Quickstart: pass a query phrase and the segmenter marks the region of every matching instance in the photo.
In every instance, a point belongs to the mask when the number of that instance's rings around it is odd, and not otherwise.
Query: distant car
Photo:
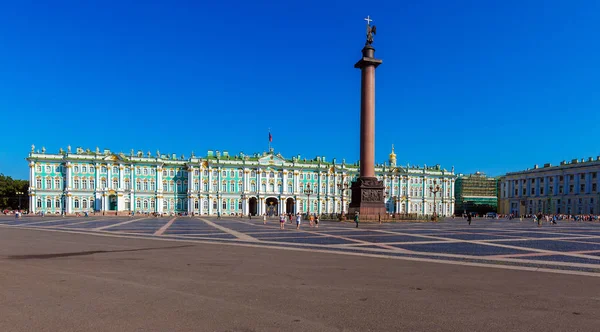
[[[497,216],[498,215],[494,212],[489,212],[486,214],[486,218],[496,218]]]

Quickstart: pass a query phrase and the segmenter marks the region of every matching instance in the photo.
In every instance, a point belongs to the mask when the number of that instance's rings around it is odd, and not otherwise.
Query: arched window
[[[47,199],[46,202],[46,208],[50,208],[52,207],[52,203],[51,199]]]
[[[61,189],[61,186],[60,179],[56,178],[54,182],[55,182],[55,189]]]
[[[75,209],[79,209],[80,207],[80,202],[78,198],[75,198],[74,201],[74,207]]]
[[[250,188],[251,187],[250,191],[255,192],[256,192],[256,184],[255,182],[251,182]]]
[[[102,178],[101,181],[101,189],[103,189],[107,187],[107,180],[104,178]]]
[[[90,197],[89,200],[89,207],[90,209],[94,209],[95,207],[94,205],[95,201],[93,197]]]
[[[36,207],[38,208],[42,208],[42,200],[39,198],[38,198],[36,203]]]
[[[229,189],[231,192],[235,192],[236,191],[235,186],[235,181],[231,180],[233,181],[230,181],[230,185]]]
[[[183,182],[183,191],[186,191],[188,187],[188,182],[189,181],[185,180]]]
[[[136,180],[136,190],[140,191],[141,189],[141,182],[138,178],[138,180]]]
[[[269,174],[269,178],[274,178],[274,173],[272,170]]]
[[[222,181],[222,185],[221,190],[224,192],[228,191],[227,190],[227,183],[226,181]]]
[[[208,204],[209,204],[208,200],[203,200],[203,207],[204,211],[207,211],[208,209]]]
[[[252,177],[256,177],[256,172],[257,171],[253,170],[252,169],[250,177],[251,176]]]
[[[276,191],[275,190],[275,186],[274,183],[270,183],[269,187],[269,191],[272,192]]]
[[[177,192],[181,192],[182,190],[182,184],[181,180],[179,180],[176,182],[177,188],[176,187],[177,191]]]
[[[167,200],[164,200],[163,203],[163,210],[168,210],[168,204]]]
[[[205,181],[203,183],[203,189],[204,191],[208,191],[209,190],[208,187],[208,183],[209,182]]]
[[[148,191],[149,189],[148,181],[146,180],[144,180],[143,183],[143,189],[144,191]]]
[[[237,187],[237,191],[243,191],[243,183],[242,181],[238,181]]]
[[[60,199],[55,199],[55,208],[61,208],[61,203]]]
[[[78,179],[74,179],[74,189],[79,189],[80,187],[80,180]]]
[[[204,169],[206,170],[203,170],[203,176],[206,177],[208,176],[208,170]]]
[[[83,209],[87,209],[87,201],[88,200],[84,199],[82,201],[82,207]]]
[[[170,172],[170,176],[173,177],[174,175],[175,174],[173,169],[171,169]]]
[[[143,203],[143,209],[148,209],[149,206],[148,201],[149,200],[144,200]],[[145,168],[144,170],[146,170]]]
[[[169,191],[174,191],[175,182],[172,180],[170,181],[169,182]]]
[[[153,199],[151,199],[150,203],[150,207],[153,211],[155,208],[155,200]]]
[[[261,191],[265,192],[266,190],[266,185],[267,184],[263,183],[261,185]]]
[[[288,184],[288,192],[291,193],[293,192],[293,185],[290,181]]]
[[[324,183],[321,187],[321,189],[320,193],[324,194],[325,192],[326,194],[326,186]]]
[[[141,201],[142,200],[138,199],[136,201],[136,208],[139,209],[141,208]]]
[[[199,209],[199,202],[196,198],[196,200],[194,200],[194,209],[197,210]]]
[[[278,191],[277,189],[278,192],[282,192],[282,184],[280,183],[278,183]]]
[[[143,175],[148,175],[148,168],[144,167],[143,170]]]
[[[218,191],[218,185],[216,179],[214,182],[213,180],[212,189],[214,191]]]
[[[86,190],[87,188],[88,183],[87,179],[84,178],[80,181],[82,181],[82,189]]]
[[[182,199],[178,198],[177,201],[177,209],[180,210],[182,209]]]
[[[227,209],[227,202],[224,198],[222,201],[222,209],[225,210]]]
[[[90,179],[90,189],[95,189],[95,181],[94,179]]]
[[[154,180],[151,180],[150,183],[150,190],[155,191],[156,189],[156,184]]]
[[[124,182],[125,191],[126,190],[132,189],[130,187],[130,181],[129,179],[125,179]]]
[[[119,169],[117,168],[119,167],[114,166],[112,169],[112,173],[114,174],[118,174]]]
[[[112,183],[113,189],[117,189],[118,187],[118,180],[117,178],[113,178]]]
[[[199,191],[199,183],[196,179],[196,181],[194,181],[194,191]]]
[[[167,175],[167,171],[164,169],[163,168],[162,175],[162,176],[166,177]]]
[[[216,210],[218,206],[217,201],[218,200],[213,200],[213,210]]]

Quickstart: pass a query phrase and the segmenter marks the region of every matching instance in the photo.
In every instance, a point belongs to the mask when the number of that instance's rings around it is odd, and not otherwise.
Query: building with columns
[[[598,175],[600,171],[600,155],[595,159],[591,158],[578,160],[574,159],[570,162],[563,161],[557,167],[547,163],[542,167],[535,166],[531,169],[523,171],[509,173],[499,179],[499,196],[498,205],[499,213],[520,215],[540,213],[557,214],[600,214],[600,179]]]
[[[192,213],[200,215],[253,215],[289,213],[303,213],[336,214],[348,211],[350,195],[349,185],[358,175],[358,165],[319,157],[310,160],[296,156],[287,159],[271,150],[260,154],[247,155],[243,154],[231,155],[226,151],[208,151],[206,156],[200,157],[193,154],[188,158],[171,154],[132,152],[128,154],[78,148],[72,152],[70,147],[55,154],[35,150],[33,145],[27,159],[30,168],[29,211],[34,213],[42,211],[49,214],[95,212],[116,213],[145,212],[169,213]],[[444,170],[438,165],[432,167],[396,166],[396,156],[392,148],[388,164],[376,165],[377,178],[384,181],[386,209],[391,213],[427,215],[434,211],[434,201],[438,215],[450,215],[454,213],[454,171]],[[436,195],[429,190],[434,182],[442,189]]]

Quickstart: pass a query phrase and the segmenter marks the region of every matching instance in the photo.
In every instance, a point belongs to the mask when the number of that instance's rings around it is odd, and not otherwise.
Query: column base
[[[358,212],[360,221],[377,221],[386,216],[386,210],[384,200],[384,186],[382,181],[380,181],[375,177],[359,177],[356,181],[352,182],[351,188],[352,194],[352,199],[348,209],[348,218],[353,219],[357,211]]]

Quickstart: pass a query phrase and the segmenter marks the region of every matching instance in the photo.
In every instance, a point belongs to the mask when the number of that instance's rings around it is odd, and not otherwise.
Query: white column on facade
[[[124,166],[121,164],[118,165],[119,171],[119,181],[118,190],[123,190],[124,186]]]
[[[287,193],[287,173],[288,173],[286,169],[282,169],[282,193]]]
[[[65,207],[65,213],[68,214],[72,213],[72,198],[70,193],[66,195],[65,202],[64,201]]]
[[[248,198],[246,197],[242,200],[242,204],[243,214],[244,216],[248,215],[249,211],[248,210]]]
[[[67,162],[66,165],[66,186],[66,190],[70,190],[72,186],[71,181],[72,183],[72,167],[71,162]]]
[[[295,170],[293,173],[293,185],[294,193],[298,193],[299,191],[299,172]],[[298,211],[297,209],[296,211]]]
[[[213,200],[216,199],[212,196],[209,196],[208,203],[208,215],[212,215],[214,213],[213,208]]]
[[[116,188],[112,188],[112,165],[108,164],[107,165],[107,188],[111,189],[116,190]]]
[[[260,205],[261,209],[260,213],[261,215],[266,213],[266,202],[265,198],[260,198]]]
[[[302,212],[300,210],[300,199],[296,198],[294,201],[295,208],[294,209],[296,213]]]

